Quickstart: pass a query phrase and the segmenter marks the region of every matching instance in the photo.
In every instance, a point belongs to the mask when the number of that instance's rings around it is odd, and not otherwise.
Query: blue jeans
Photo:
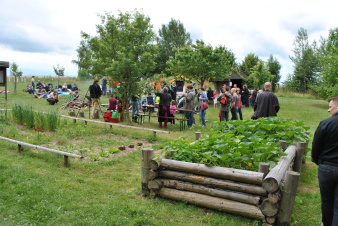
[[[132,117],[136,116],[134,115],[137,114],[139,113],[139,106],[137,101],[133,101],[132,103],[131,101],[132,107]]]
[[[231,113],[232,117],[231,120],[238,120],[237,112],[237,108],[231,108]]]
[[[186,112],[185,115],[188,120],[187,125],[189,127],[191,127],[193,123],[193,112]]]
[[[205,118],[206,114],[206,110],[200,110],[200,115],[202,123],[202,125],[204,125],[205,127],[206,123]]]
[[[322,221],[325,226],[338,225],[338,167],[330,166],[324,164],[320,164],[318,168],[318,178],[321,196],[322,201],[321,205],[322,213]]]

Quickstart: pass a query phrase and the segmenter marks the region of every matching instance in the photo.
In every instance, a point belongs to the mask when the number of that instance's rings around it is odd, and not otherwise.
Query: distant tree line
[[[299,28],[298,34],[293,43],[294,47],[293,51],[294,55],[289,57],[294,64],[294,69],[293,74],[288,75],[288,79],[285,83],[285,88],[291,91],[304,93],[309,91],[324,99],[327,99],[333,96],[338,96],[338,28],[331,29],[327,38],[321,37],[318,43],[316,40],[309,44],[307,30],[303,28]]]

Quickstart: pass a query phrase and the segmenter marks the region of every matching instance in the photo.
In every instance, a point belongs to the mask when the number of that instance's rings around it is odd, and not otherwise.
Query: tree
[[[277,83],[280,81],[281,77],[280,72],[281,66],[277,59],[270,55],[270,56],[266,64],[268,70],[273,76],[271,81],[272,85],[272,91],[275,92]]]
[[[157,55],[155,60],[156,62],[156,66],[155,73],[166,72],[166,64],[170,57],[175,57],[174,47],[178,49],[191,44],[191,40],[190,35],[186,30],[183,25],[179,20],[171,19],[168,25],[162,25],[162,27],[159,31],[159,36],[156,38],[158,46],[158,50]]]
[[[308,40],[307,30],[303,28],[298,29],[298,34],[293,44],[294,46],[293,53],[294,51],[294,56],[290,56],[290,58],[294,64],[294,71],[290,81],[285,84],[291,85],[293,91],[300,92],[306,92],[309,88],[310,85],[315,85],[317,81],[318,73],[317,75],[319,64],[319,60],[317,56],[316,49],[317,49],[315,40],[311,46]]]
[[[338,28],[330,29],[328,38],[326,39],[322,37],[321,40],[321,44],[318,50],[318,54],[320,65],[319,75],[319,79],[318,84],[309,87],[316,93],[321,97],[325,99],[338,95]]]
[[[93,75],[100,77],[106,76],[110,77],[110,81],[116,81],[120,83],[118,90],[119,96],[126,101],[131,96],[137,94],[141,91],[138,82],[143,78],[147,76],[149,71],[155,67],[154,59],[155,51],[155,45],[153,45],[155,38],[155,34],[150,23],[150,18],[135,10],[133,13],[122,13],[121,11],[117,17],[108,13],[100,16],[101,20],[101,24],[97,25],[97,36],[91,37],[83,32],[82,36],[86,38],[86,42],[90,51],[87,51],[91,59],[90,67],[88,67],[88,72]],[[130,123],[129,111],[127,111],[127,119]]]
[[[195,80],[199,82],[200,86],[203,86],[204,81],[208,81],[212,78],[229,79],[232,66],[235,61],[235,57],[233,53],[225,47],[221,46],[214,48],[210,45],[205,45],[202,40],[197,40],[195,44],[181,48],[182,49],[176,49],[176,54],[175,58],[171,58],[168,64],[169,66],[168,70],[172,73],[177,75],[182,74],[191,80]]]
[[[55,73],[58,77],[58,89],[59,87],[59,76],[64,76],[65,67],[64,69],[64,67],[60,67],[58,63],[57,66],[53,66],[54,71]]]
[[[250,76],[246,79],[243,80],[250,86],[253,87],[261,87],[263,86],[265,82],[271,82],[274,76],[272,75],[271,74],[269,70],[264,61],[260,60],[259,60],[257,65],[252,68]]]
[[[90,48],[89,44],[90,36],[87,34],[83,32],[81,32],[81,38],[82,36],[83,40],[81,40],[79,48],[76,50],[78,53],[78,60],[72,60],[72,64],[73,63],[78,65],[78,78],[82,79],[86,79],[90,78],[90,74],[89,72],[92,66],[92,57],[93,53]]]
[[[259,57],[252,53],[248,54],[242,62],[242,63],[239,68],[241,73],[246,74],[244,75],[250,76],[251,72],[251,70],[254,66],[258,65],[259,61]]]
[[[13,77],[14,75],[14,91],[16,94],[17,90],[17,77],[18,77],[22,76],[22,72],[20,71],[18,71],[19,66],[14,62],[13,62],[10,67],[10,72]]]

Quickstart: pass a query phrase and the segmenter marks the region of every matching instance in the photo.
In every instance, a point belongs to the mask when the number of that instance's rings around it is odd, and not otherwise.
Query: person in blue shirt
[[[206,127],[206,122],[205,118],[206,114],[206,109],[202,110],[202,103],[204,102],[208,103],[208,100],[207,93],[204,88],[199,88],[199,94],[198,96],[200,104],[200,115],[202,123],[203,128],[205,125]]]

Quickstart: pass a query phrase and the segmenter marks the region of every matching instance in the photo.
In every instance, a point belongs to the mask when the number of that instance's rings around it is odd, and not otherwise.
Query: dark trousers
[[[321,205],[322,213],[322,221],[325,226],[338,225],[338,167],[326,165],[321,163],[318,168],[318,178],[321,196],[322,201]]]
[[[242,109],[240,108],[237,109],[239,116],[240,120],[243,120]]]
[[[231,108],[231,113],[232,117],[231,120],[238,120],[237,111],[237,109],[235,108]]]
[[[229,112],[227,111],[221,111],[221,121],[225,121],[223,120],[229,121]]]

